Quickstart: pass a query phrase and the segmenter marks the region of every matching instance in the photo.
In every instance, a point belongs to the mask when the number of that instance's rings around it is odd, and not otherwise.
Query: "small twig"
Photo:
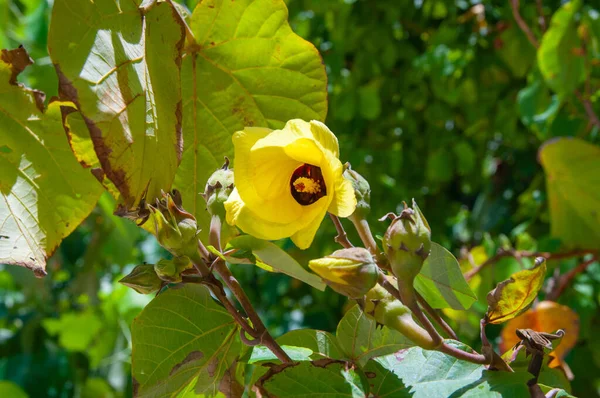
[[[531,30],[527,24],[523,19],[520,14],[519,10],[520,4],[520,0],[512,0],[510,2],[514,18],[516,22],[527,37],[529,41],[535,48],[539,48],[539,43]]]
[[[542,0],[536,0],[536,6],[539,17],[539,22],[542,32],[545,32],[547,29],[547,21],[543,11]]]
[[[333,214],[329,213],[329,215],[336,229],[338,235],[334,238],[335,242],[340,244],[345,248],[349,248],[354,247],[349,240],[341,222],[339,218]]]
[[[600,120],[596,114],[593,108],[593,106],[590,100],[586,98],[577,90],[576,89],[575,94],[576,96],[582,104],[591,124],[595,125],[596,127],[600,128]]]
[[[495,263],[504,257],[527,258],[543,257],[547,260],[553,260],[581,256],[589,254],[598,254],[598,250],[575,250],[561,253],[539,252],[527,251],[505,250],[499,250],[497,254],[487,260],[477,267],[470,270],[463,275],[467,281],[482,270],[482,269]]]
[[[590,259],[583,262],[558,278],[558,282],[556,287],[547,297],[548,300],[556,301],[572,281],[578,274],[583,272],[592,264],[597,261],[599,257],[595,256]]]
[[[459,340],[456,334],[453,330],[445,321],[436,310],[432,308],[422,296],[417,292],[416,295],[417,300],[430,317],[440,326],[449,337],[455,340]]]

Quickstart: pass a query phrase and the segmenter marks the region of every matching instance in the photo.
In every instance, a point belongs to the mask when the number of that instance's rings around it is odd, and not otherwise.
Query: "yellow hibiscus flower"
[[[352,184],[342,176],[343,166],[339,159],[339,145],[336,137],[323,123],[316,121],[308,122],[296,119],[289,121],[282,130],[249,127],[235,133],[233,137],[235,156],[234,178],[235,188],[225,203],[227,223],[237,226],[243,231],[258,238],[272,240],[288,237],[301,249],[309,247],[327,211],[341,217],[348,217],[355,211],[356,200]]]

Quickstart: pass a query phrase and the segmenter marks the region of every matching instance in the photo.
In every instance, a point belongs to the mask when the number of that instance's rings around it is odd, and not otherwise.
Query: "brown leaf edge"
[[[93,144],[94,149],[102,169],[91,169],[92,174],[110,191],[112,187],[105,179],[106,178],[114,185],[121,195],[120,201],[114,215],[130,218],[136,220],[144,217],[139,213],[145,211],[145,193],[139,204],[134,203],[136,198],[132,198],[124,170],[114,168],[110,161],[109,156],[112,150],[105,142],[100,129],[93,121],[81,112],[78,92],[71,82],[63,73],[59,64],[55,63],[54,65],[59,81],[59,99],[69,101],[75,104],[85,123]],[[175,129],[176,137],[176,151],[179,162],[181,161],[183,149],[182,118],[182,100],[180,99],[175,109],[176,121]],[[177,11],[171,2],[167,3],[180,27],[181,39],[176,43],[177,56],[175,61],[180,70],[185,42],[185,28]],[[65,123],[69,113],[75,112],[71,109],[61,109],[64,127],[71,147],[71,134],[69,126]],[[154,2],[149,6],[139,6],[140,18],[144,19],[149,10],[158,3]],[[83,167],[90,167],[90,165],[80,162]]]
[[[17,48],[12,50],[2,49],[0,52],[0,62],[4,62],[11,70],[11,76],[8,83],[21,89],[26,93],[32,96],[35,102],[37,109],[43,114],[45,111],[44,103],[46,95],[41,91],[29,88],[17,81],[18,75],[30,65],[34,63],[33,59],[29,55],[26,49],[22,45]],[[31,270],[36,277],[40,278],[47,275],[45,268],[45,262],[57,248],[53,248],[45,248],[44,253],[44,263],[40,264],[32,257],[31,261],[21,262],[10,262],[7,264],[22,266]]]

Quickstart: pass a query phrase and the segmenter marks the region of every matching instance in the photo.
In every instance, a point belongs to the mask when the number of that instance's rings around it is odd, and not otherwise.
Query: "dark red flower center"
[[[304,164],[297,168],[292,175],[290,182],[291,193],[295,200],[301,205],[306,206],[316,202],[320,198],[327,195],[326,186],[321,170],[319,167],[307,164]]]

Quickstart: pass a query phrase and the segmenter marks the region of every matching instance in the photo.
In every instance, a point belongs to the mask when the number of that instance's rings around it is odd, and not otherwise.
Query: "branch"
[[[533,33],[525,21],[524,21],[519,12],[520,0],[511,0],[510,2],[514,18],[520,28],[525,34],[530,42],[535,48],[539,48],[539,44]]]
[[[556,289],[549,293],[546,299],[555,301],[564,291],[572,281],[576,275],[583,272],[592,264],[598,260],[598,256],[595,256],[590,259],[583,262],[558,278],[558,283]]]
[[[242,287],[232,274],[221,258],[217,258],[213,264],[214,270],[219,274],[238,301],[252,322],[255,330],[258,334],[261,343],[270,349],[282,363],[292,363],[291,359],[288,355],[275,340],[270,334],[254,308],[250,302]]]
[[[442,338],[426,316],[422,312],[415,301],[412,309],[410,305],[405,303],[411,310],[421,323],[437,346],[435,350],[442,352],[459,359],[478,364],[488,364],[489,362],[484,355],[476,353],[470,353],[459,349],[444,342]],[[381,272],[379,282],[391,295],[402,302],[400,291],[393,286],[385,277]]]
[[[547,29],[547,21],[543,11],[542,0],[536,0],[536,4],[537,10],[539,17],[539,22],[542,32],[545,32]]]
[[[554,260],[581,256],[589,254],[598,255],[598,250],[575,250],[561,253],[539,252],[527,251],[505,250],[499,250],[497,254],[487,260],[479,266],[472,269],[464,274],[465,280],[469,280],[484,268],[495,263],[505,257],[525,258],[536,257],[542,257],[547,260]]]
[[[596,127],[600,128],[600,120],[596,114],[593,108],[593,106],[590,100],[586,98],[577,90],[576,89],[575,94],[576,96],[582,104],[591,124],[595,125]]]
[[[354,247],[351,242],[350,242],[338,216],[332,215],[334,214],[328,213],[336,229],[338,235],[334,238],[335,242],[340,244],[345,248],[349,248]]]
[[[418,302],[429,315],[444,331],[449,337],[455,340],[459,340],[456,334],[453,330],[445,321],[436,310],[432,308],[422,296],[416,291],[416,297]]]

